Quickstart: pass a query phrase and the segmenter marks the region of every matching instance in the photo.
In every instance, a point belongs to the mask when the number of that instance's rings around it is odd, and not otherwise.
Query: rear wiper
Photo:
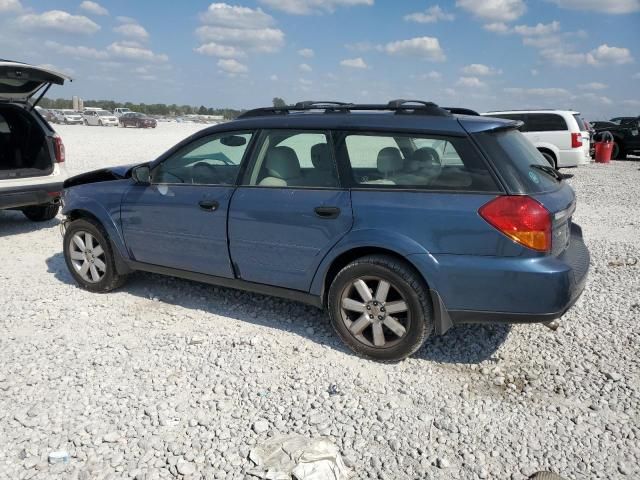
[[[535,164],[531,164],[530,167],[533,168],[540,170],[544,172],[553,177],[559,181],[563,181],[564,177],[560,172],[551,166],[549,165]]]

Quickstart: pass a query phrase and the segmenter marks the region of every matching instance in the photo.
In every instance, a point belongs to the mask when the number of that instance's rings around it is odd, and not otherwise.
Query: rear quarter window
[[[588,128],[587,128],[585,123],[581,116],[578,114],[574,114],[573,116],[578,126],[580,131],[588,131]]]
[[[527,131],[532,132],[555,131],[565,131],[569,129],[565,120],[562,116],[556,114],[538,113],[528,113],[526,121]]]
[[[539,193],[556,190],[562,182],[534,165],[549,167],[549,164],[542,155],[524,135],[515,129],[477,133],[474,137],[511,189],[517,193]]]

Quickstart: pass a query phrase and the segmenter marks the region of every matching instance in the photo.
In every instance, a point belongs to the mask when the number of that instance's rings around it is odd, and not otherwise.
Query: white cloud
[[[605,89],[609,86],[608,85],[598,82],[589,82],[591,83],[579,84],[578,87],[579,88],[583,90],[601,90]]]
[[[314,83],[312,81],[307,79],[301,78],[298,79],[299,83],[304,86],[310,86]]]
[[[486,24],[482,27],[486,30],[495,33],[503,34],[507,33],[510,33],[510,27],[506,24],[503,22],[493,22],[495,23]]]
[[[539,71],[536,69],[531,69],[530,73],[534,76],[538,76],[539,75]]]
[[[140,40],[146,40],[149,38],[149,34],[144,27],[136,23],[125,23],[114,28],[114,32],[118,33],[126,37],[133,38]]]
[[[461,87],[478,88],[486,87],[486,84],[476,77],[460,77],[456,83],[456,85]]]
[[[49,48],[57,53],[76,58],[99,59],[104,59],[108,58],[108,53],[94,48],[83,46],[75,46],[65,45],[49,40],[44,43],[45,47]]]
[[[234,75],[243,74],[248,72],[249,70],[247,66],[241,63],[234,59],[220,59],[217,63],[217,65],[223,72]]]
[[[195,32],[203,42],[213,42],[263,52],[274,52],[280,49],[284,43],[284,34],[281,30],[271,28],[253,29],[230,28],[211,26],[201,26]]]
[[[471,64],[466,66],[461,69],[462,73],[468,75],[485,76],[498,75],[502,73],[502,70],[493,68],[486,65],[480,64]]]
[[[345,44],[345,48],[346,48],[351,51],[356,52],[367,52],[376,49],[376,45],[370,42],[355,42],[357,43]]]
[[[640,100],[634,99],[630,99],[626,100],[623,100],[622,103],[627,106],[634,107],[640,107]]]
[[[279,79],[279,77],[277,75],[273,74],[269,77],[271,81],[278,81]]]
[[[482,20],[490,22],[508,22],[516,20],[524,14],[526,10],[526,6],[523,0],[457,0],[456,5]]]
[[[290,14],[301,15],[308,15],[326,12],[333,13],[338,7],[361,6],[372,6],[375,0],[259,0],[264,4],[270,7]]]
[[[405,21],[409,21],[426,24],[431,23],[435,23],[439,21],[452,21],[456,18],[453,14],[447,13],[438,5],[436,5],[429,8],[423,12],[416,12],[405,16],[404,19]]]
[[[360,57],[356,58],[350,59],[345,59],[340,62],[340,65],[346,67],[351,68],[362,69],[366,69],[369,67],[368,66],[364,60]]]
[[[390,55],[404,55],[419,56],[431,61],[444,61],[446,57],[442,50],[438,39],[434,37],[428,37],[424,36],[406,40],[391,42],[381,48]]]
[[[577,10],[592,11],[609,14],[627,14],[640,11],[640,0],[553,0],[555,4],[562,8]]]
[[[123,23],[138,23],[136,19],[126,16],[117,16],[116,19],[118,22]]]
[[[274,18],[259,8],[255,9],[241,6],[234,6],[223,3],[212,3],[205,12],[201,13],[199,17],[202,23],[226,27],[245,28],[252,28],[254,29],[268,27],[274,24]]]
[[[633,62],[633,58],[628,48],[615,47],[611,47],[607,44],[603,44],[598,47],[587,54],[587,63],[594,65],[611,64],[619,65]]]
[[[431,71],[426,73],[416,75],[412,78],[415,78],[421,80],[441,80],[443,75],[439,72],[435,71]]]
[[[120,42],[114,42],[107,47],[107,52],[113,56],[113,57],[125,59],[160,63],[168,61],[167,55],[163,54],[157,54],[150,50],[134,42],[128,42],[122,41]]]
[[[11,12],[18,12],[22,10],[22,5],[20,0],[0,0],[0,13]]]
[[[93,1],[85,0],[80,4],[80,8],[88,13],[100,16],[104,16],[109,15],[109,11],[98,3]]]
[[[310,58],[314,57],[315,53],[314,50],[313,50],[309,48],[305,48],[304,49],[300,49],[297,53],[301,56],[306,58]]]
[[[504,90],[506,93],[518,95],[525,95],[538,97],[549,98],[561,97],[570,96],[570,93],[566,89],[562,88],[505,88]]]
[[[535,26],[521,25],[515,26],[513,29],[514,32],[523,36],[540,36],[549,35],[558,32],[560,29],[560,24],[558,21],[554,21],[548,24],[539,23]]]
[[[235,58],[245,56],[245,54],[242,50],[232,46],[226,45],[222,45],[214,42],[210,42],[202,45],[194,50],[204,55],[219,57],[224,58]]]
[[[312,72],[312,67],[309,65],[305,63],[303,63],[299,65],[299,70],[302,72],[309,73],[307,72]]]
[[[100,30],[100,26],[85,16],[77,15],[72,15],[67,12],[59,10],[51,10],[39,14],[31,13],[23,15],[17,18],[17,23],[19,27],[29,30],[41,30],[39,29],[53,30],[67,33],[86,34],[92,34]]]
[[[612,105],[613,101],[609,97],[595,94],[596,93],[588,92],[590,93],[585,93],[575,98],[578,99],[582,102],[586,101],[593,104],[602,105]]]

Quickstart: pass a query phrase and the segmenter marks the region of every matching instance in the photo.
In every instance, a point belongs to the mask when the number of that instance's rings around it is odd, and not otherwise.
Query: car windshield
[[[111,116],[112,114],[110,112],[103,110],[101,110],[96,113],[100,116]]]

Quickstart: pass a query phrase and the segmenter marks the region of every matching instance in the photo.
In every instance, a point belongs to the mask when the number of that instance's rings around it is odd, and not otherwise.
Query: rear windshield
[[[474,135],[477,141],[492,161],[512,190],[521,193],[539,193],[554,190],[558,188],[560,181],[551,174],[543,170],[551,166],[536,148],[518,131],[513,129],[494,132],[484,132]]]
[[[579,114],[575,114],[573,115],[578,125],[580,131],[588,131],[588,129],[584,121]]]

